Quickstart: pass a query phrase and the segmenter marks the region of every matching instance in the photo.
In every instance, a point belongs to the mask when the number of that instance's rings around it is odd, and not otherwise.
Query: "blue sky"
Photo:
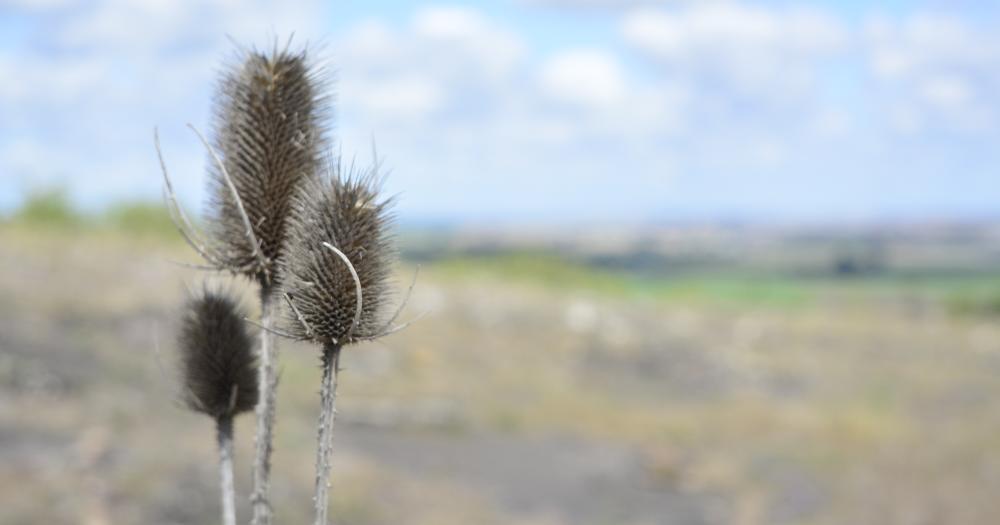
[[[338,151],[367,163],[373,136],[391,174],[386,189],[400,195],[398,211],[403,222],[452,221],[521,223],[642,223],[678,220],[857,221],[997,218],[1000,211],[1000,9],[989,2],[964,0],[914,2],[677,0],[498,0],[457,4],[413,2],[236,1],[0,0],[0,199],[0,210],[13,208],[32,190],[63,186],[80,206],[93,210],[122,199],[159,199],[161,184],[151,138],[153,126],[160,126],[166,157],[182,199],[194,211],[204,202],[204,152],[185,124],[207,128],[214,69],[233,47],[226,37],[260,46],[294,31],[298,42],[322,43],[320,56],[336,73]]]

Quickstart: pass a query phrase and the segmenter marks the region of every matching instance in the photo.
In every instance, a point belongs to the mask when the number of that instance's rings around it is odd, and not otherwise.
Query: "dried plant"
[[[373,340],[406,327],[393,325],[408,300],[413,284],[392,315],[388,315],[391,271],[396,255],[388,232],[391,225],[390,201],[380,198],[377,154],[373,170],[358,173],[324,161],[329,105],[322,71],[312,67],[305,51],[293,53],[275,48],[270,54],[244,50],[222,75],[214,105],[214,139],[212,145],[192,126],[209,153],[212,200],[207,234],[200,233],[178,205],[155,131],[154,138],[164,178],[168,211],[185,240],[209,265],[200,267],[246,276],[260,285],[261,323],[242,318],[232,306],[221,325],[219,319],[218,296],[206,294],[190,305],[182,337],[189,406],[217,418],[223,461],[229,460],[228,484],[223,474],[224,494],[230,494],[224,522],[232,521],[231,416],[256,404],[257,419],[253,487],[253,525],[270,525],[272,516],[269,498],[270,460],[275,422],[276,358],[273,334],[322,345],[322,379],[315,487],[315,524],[325,525],[329,487],[331,444],[340,353],[344,345]],[[258,366],[247,349],[245,361],[239,361],[240,381],[234,388],[231,377],[216,373],[224,368],[208,348],[227,350],[222,340],[249,347],[247,335],[229,324],[235,314],[237,321],[248,321],[261,327]],[[286,332],[274,329],[276,300],[288,305],[282,320]]]
[[[331,448],[340,353],[344,345],[378,338],[403,327],[391,327],[403,305],[391,317],[386,315],[391,297],[390,286],[391,266],[397,257],[388,231],[391,223],[390,202],[379,197],[377,169],[363,174],[344,173],[338,163],[328,178],[307,182],[296,195],[290,219],[286,252],[279,260],[280,289],[288,307],[282,323],[288,336],[322,345],[322,378],[314,502],[316,525],[326,525]]]
[[[323,73],[310,65],[305,52],[294,54],[286,50],[268,55],[250,51],[223,76],[215,103],[216,147],[223,153],[225,168],[236,191],[228,192],[229,181],[220,167],[210,173],[214,191],[212,233],[218,244],[224,246],[231,265],[245,267],[261,284],[262,325],[272,326],[271,287],[275,272],[274,263],[281,255],[291,197],[302,182],[314,177],[326,147],[325,135],[329,104],[323,89]],[[269,499],[270,460],[272,449],[276,400],[275,346],[271,334],[262,330],[260,385],[265,394],[258,409],[258,422],[254,469],[253,524],[266,525],[272,520]],[[249,235],[242,235],[247,217],[259,244],[248,244]],[[263,264],[252,265],[255,260]]]
[[[292,197],[300,185],[315,177],[328,145],[326,136],[330,114],[330,100],[325,93],[325,73],[311,63],[306,50],[295,52],[275,47],[270,53],[243,49],[223,72],[214,102],[214,148],[195,130],[211,156],[209,173],[212,202],[207,235],[199,234],[178,204],[161,156],[168,206],[175,223],[187,241],[210,265],[206,268],[224,270],[251,278],[260,284],[262,330],[260,337],[258,384],[261,399],[258,403],[252,503],[254,525],[268,525],[272,519],[269,498],[270,460],[272,452],[276,401],[276,350],[271,328],[274,322],[272,296],[277,271],[276,262],[282,255]],[[156,142],[158,155],[160,151],[158,136]]]
[[[385,327],[385,305],[390,296],[389,280],[396,255],[388,233],[390,224],[389,201],[379,200],[376,178],[371,174],[341,176],[337,167],[332,177],[325,180],[317,179],[303,185],[295,200],[296,205],[290,219],[287,254],[278,261],[281,272],[281,290],[289,296],[296,308],[286,312],[283,324],[294,337],[324,344],[334,341],[347,344],[379,335]],[[356,309],[359,302],[356,294],[358,282],[364,299],[359,313]],[[340,257],[341,253],[351,262],[350,266]],[[326,247],[326,243],[333,245],[337,250]]]
[[[213,195],[210,232],[226,266],[241,269],[265,288],[271,286],[274,264],[283,250],[286,224],[291,199],[302,182],[315,176],[327,146],[326,136],[329,104],[323,90],[324,78],[322,71],[310,66],[305,51],[298,53],[276,50],[270,55],[254,51],[244,52],[222,76],[214,105],[215,148],[221,153],[222,166],[212,165],[209,171]],[[250,242],[245,219],[249,220],[256,245]],[[230,181],[235,188],[236,199],[230,188]]]
[[[178,338],[185,403],[191,410],[205,414],[216,422],[222,508],[222,524],[235,525],[235,494],[233,480],[233,419],[239,414],[252,410],[258,402],[257,368],[253,351],[253,340],[247,332],[243,314],[236,301],[223,292],[205,289],[188,299]]]

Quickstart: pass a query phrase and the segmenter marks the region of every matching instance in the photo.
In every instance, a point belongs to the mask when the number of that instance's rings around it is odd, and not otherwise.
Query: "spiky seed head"
[[[206,288],[187,299],[178,340],[180,352],[180,363],[184,387],[183,399],[189,408],[216,418],[231,417],[254,408],[258,400],[257,365],[253,350],[253,340],[247,330],[244,314],[235,300],[224,292]]]
[[[213,162],[208,163],[212,198],[211,227],[213,237],[229,267],[252,268],[245,273],[268,286],[275,262],[281,253],[290,201],[301,181],[316,176],[327,147],[326,135],[330,113],[330,100],[325,94],[325,74],[312,64],[305,50],[298,52],[276,49],[269,54],[254,50],[241,52],[235,62],[223,73],[214,102],[214,136],[215,146],[239,195],[260,246],[264,264],[255,264],[254,249],[246,233],[246,225],[223,175]]]
[[[334,165],[328,177],[308,181],[296,195],[290,217],[286,250],[279,262],[280,291],[287,294],[299,312],[286,307],[282,322],[290,334],[322,344],[334,341],[345,344],[377,336],[384,327],[386,308],[391,299],[390,285],[391,267],[396,255],[389,230],[391,226],[390,201],[380,198],[378,191],[380,182],[374,172],[344,174],[339,165]],[[346,255],[356,270],[362,289],[362,314],[356,327],[348,334],[356,313],[357,298],[355,281],[343,260],[334,252],[323,246],[324,241],[330,243]],[[300,314],[306,323],[300,322]]]

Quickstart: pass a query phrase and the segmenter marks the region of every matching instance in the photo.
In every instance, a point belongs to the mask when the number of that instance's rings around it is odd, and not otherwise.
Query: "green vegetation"
[[[773,270],[708,268],[701,271],[688,269],[676,274],[665,268],[659,273],[607,269],[572,260],[553,252],[531,251],[499,252],[486,255],[468,255],[443,249],[444,257],[425,262],[428,270],[441,278],[464,281],[485,279],[489,281],[542,287],[551,291],[596,294],[605,297],[703,306],[708,305],[734,308],[755,307],[774,309],[799,309],[830,299],[850,305],[871,304],[873,299],[917,305],[930,305],[960,316],[1000,316],[1000,270],[981,269],[976,271],[901,271],[890,268],[869,275],[848,277],[822,272],[794,275]],[[100,232],[159,240],[179,241],[180,237],[163,205],[146,202],[124,202],[113,205],[101,213],[87,214],[75,208],[62,190],[49,190],[32,194],[4,223],[30,231],[71,232]],[[419,245],[436,242],[434,238],[420,238]]]
[[[953,312],[960,314],[1000,316],[1000,279],[994,279],[987,282],[976,282],[971,280],[965,285],[950,291],[947,297],[948,304]]]
[[[161,205],[142,202],[135,203],[124,203],[113,206],[102,216],[101,221],[112,228],[128,233],[153,236],[161,236],[167,238],[178,236],[177,231],[172,222],[165,207]]]
[[[681,276],[651,276],[596,268],[549,254],[524,252],[518,254],[447,258],[431,265],[430,270],[445,278],[467,280],[486,279],[546,287],[551,290],[580,291],[630,299],[644,299],[696,305],[710,304],[735,307],[800,308],[828,299],[854,303],[869,303],[874,299],[883,298],[890,301],[940,305],[957,314],[1000,314],[1000,272],[887,272],[861,278],[839,278],[835,276],[793,276],[773,272],[717,271]]]
[[[84,217],[71,205],[64,190],[45,190],[30,195],[19,210],[12,217],[13,223],[48,228],[72,229],[81,227],[85,221]]]
[[[179,238],[165,207],[160,204],[140,201],[118,203],[99,213],[86,213],[76,208],[68,198],[66,192],[60,189],[50,189],[36,192],[28,196],[20,208],[15,211],[4,224],[28,230],[40,230],[58,232],[74,232],[89,231],[118,233],[135,236],[161,237],[165,239]]]

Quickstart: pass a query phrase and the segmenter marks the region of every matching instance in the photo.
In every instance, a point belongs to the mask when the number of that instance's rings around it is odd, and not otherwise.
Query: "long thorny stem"
[[[219,464],[222,514],[222,525],[236,525],[235,504],[235,493],[233,475],[233,420],[231,416],[222,416],[217,419],[217,437],[219,453]]]
[[[264,329],[259,332],[260,344],[258,379],[259,399],[256,410],[255,457],[253,471],[253,492],[251,498],[253,512],[252,525],[270,525],[272,513],[269,497],[269,488],[276,408],[276,395],[277,379],[275,363],[276,357],[275,341],[271,330],[274,322],[273,303],[270,291],[262,286],[261,293],[261,324]]]
[[[321,410],[318,425],[318,441],[316,461],[316,472],[314,502],[315,508],[315,518],[314,525],[327,525],[327,515],[329,483],[333,428],[336,411],[335,405],[337,381],[341,345],[333,343],[324,345],[322,363]]]

